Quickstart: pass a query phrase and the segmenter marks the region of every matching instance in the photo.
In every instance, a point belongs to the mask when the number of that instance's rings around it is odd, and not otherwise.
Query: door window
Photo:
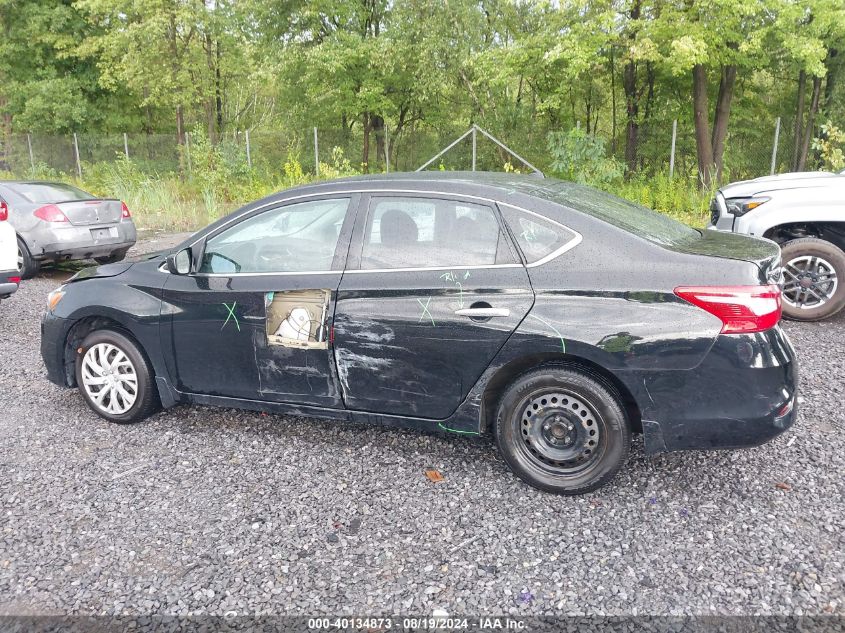
[[[202,263],[199,272],[223,274],[274,272],[322,272],[331,270],[341,228],[349,206],[350,198],[341,198],[307,201],[276,208],[244,220],[207,240]]]
[[[562,225],[537,215],[529,214],[506,205],[501,205],[502,213],[526,259],[527,264],[534,263],[553,253],[576,237],[575,233]]]
[[[516,261],[493,209],[484,205],[452,200],[410,197],[375,197],[371,201],[367,227],[364,238],[361,265],[362,269],[393,269],[462,266],[483,266],[512,263]]]

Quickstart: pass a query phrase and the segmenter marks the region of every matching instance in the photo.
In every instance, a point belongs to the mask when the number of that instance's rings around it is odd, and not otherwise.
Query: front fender
[[[167,376],[161,348],[160,330],[161,296],[159,284],[152,285],[119,283],[117,277],[89,279],[68,284],[65,288],[65,295],[55,308],[53,316],[63,319],[70,325],[69,331],[78,324],[94,319],[115,323],[136,339],[152,364],[156,375]]]

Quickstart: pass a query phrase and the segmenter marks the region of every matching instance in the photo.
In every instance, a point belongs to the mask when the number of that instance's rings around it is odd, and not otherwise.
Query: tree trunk
[[[221,50],[219,40],[217,40],[216,45],[215,83],[215,102],[217,121],[217,129],[222,136],[224,130],[223,125],[223,104],[222,91],[221,68]]]
[[[177,143],[181,146],[185,145],[184,117],[182,105],[176,105],[176,123],[177,139]]]
[[[711,140],[716,181],[721,182],[723,167],[723,157],[733,94],[737,69],[735,65],[726,65],[722,69]]]
[[[375,134],[376,139],[376,154],[375,159],[377,163],[380,160],[385,160],[385,141],[384,134],[385,122],[383,117],[379,115],[374,114],[370,116],[372,130]]]
[[[797,171],[804,171],[806,164],[806,160],[809,149],[810,142],[814,132],[815,119],[819,106],[821,87],[821,77],[813,77],[813,88],[811,106],[808,116],[807,124],[804,132],[798,164]]]
[[[363,115],[363,140],[362,163],[362,168],[365,173],[369,172],[370,135],[371,127],[370,114],[366,111]]]
[[[709,189],[713,179],[713,168],[714,162],[712,141],[709,129],[707,78],[707,71],[703,65],[698,64],[693,67],[692,75],[693,81],[693,96],[694,120],[699,177],[701,186]]]
[[[803,123],[806,86],[806,74],[804,70],[800,70],[799,74],[795,124],[794,129],[794,140],[791,170],[794,171],[798,169],[799,153],[801,143]]]
[[[639,104],[636,89],[636,64],[632,61],[628,61],[623,71],[622,82],[626,100],[626,132],[625,159],[628,175],[635,173],[637,166],[639,124],[638,117]]]
[[[824,102],[823,109],[826,115],[830,115],[831,108],[833,105],[833,101],[836,83],[841,66],[841,63],[837,63],[837,57],[839,53],[838,49],[830,48],[828,51],[828,55],[825,63],[827,68],[826,79],[824,94]]]
[[[7,112],[3,112],[2,117],[2,153],[0,153],[0,169],[11,171],[10,159],[10,155],[12,132],[12,115]],[[4,109],[7,104],[7,100],[5,96],[0,96],[0,110]]]
[[[615,61],[613,47],[611,44],[610,51],[610,62],[611,84],[611,152],[614,157],[616,156],[617,144],[617,127],[615,81]]]

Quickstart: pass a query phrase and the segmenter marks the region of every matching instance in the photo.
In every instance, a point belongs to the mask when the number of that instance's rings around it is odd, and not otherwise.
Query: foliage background
[[[781,118],[777,171],[839,167],[841,163],[845,106],[841,78],[845,55],[845,3],[835,0],[257,0],[0,0],[0,169],[10,174],[78,179],[72,134],[78,134],[83,186],[130,199],[143,225],[192,227],[258,195],[316,177],[312,128],[319,128],[321,177],[379,170],[414,169],[474,123],[484,127],[546,172],[600,186],[695,223],[703,222],[709,189],[720,182],[768,174],[776,119]],[[489,144],[479,144],[479,169],[521,168],[518,163]],[[447,155],[438,168],[469,168],[471,151],[466,143]],[[672,121],[678,121],[675,178],[668,177]],[[125,132],[131,141],[130,159],[122,158]],[[251,166],[246,159],[245,133],[250,132]]]

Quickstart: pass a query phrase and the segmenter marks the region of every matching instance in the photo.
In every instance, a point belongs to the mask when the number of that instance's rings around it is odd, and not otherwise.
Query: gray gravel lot
[[[110,425],[89,411],[76,391],[59,389],[46,380],[39,352],[39,318],[46,296],[68,273],[53,270],[26,284],[0,311],[0,614],[239,613],[342,614],[429,613],[598,614],[845,614],[845,314],[827,323],[785,325],[800,357],[803,401],[799,421],[790,432],[761,448],[731,452],[670,454],[647,459],[638,440],[626,469],[609,487],[582,498],[562,498],[534,491],[511,475],[489,439],[428,436],[418,433],[315,420],[198,407],[173,409],[135,426]],[[433,466],[442,472],[446,481],[432,484],[422,471]]]

